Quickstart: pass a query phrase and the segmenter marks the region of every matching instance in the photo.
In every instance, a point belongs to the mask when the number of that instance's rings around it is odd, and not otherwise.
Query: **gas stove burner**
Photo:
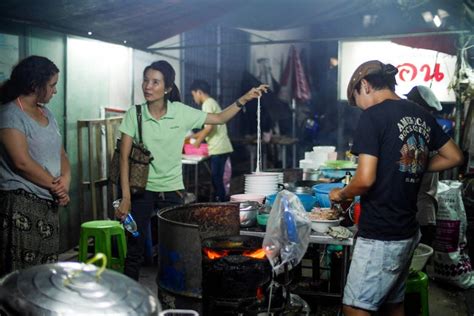
[[[271,267],[261,246],[263,239],[259,237],[247,236],[225,236],[205,239],[202,243],[203,299],[205,315],[210,315],[225,314],[227,310],[231,314],[238,310],[240,311],[249,306],[259,305],[264,302],[268,286],[271,280]]]

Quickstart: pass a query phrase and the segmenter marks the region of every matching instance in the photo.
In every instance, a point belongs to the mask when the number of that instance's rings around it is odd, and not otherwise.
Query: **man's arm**
[[[459,147],[455,143],[451,138],[447,143],[446,143],[439,149],[437,154],[431,158],[429,162],[427,172],[437,172],[449,169],[462,164],[464,159],[461,151]]]
[[[363,194],[367,192],[376,180],[376,172],[377,168],[378,158],[374,156],[366,154],[359,154],[359,161],[357,169],[355,175],[347,186],[343,188],[334,189],[329,193],[329,197],[331,201],[338,202],[345,200],[350,199]]]
[[[193,145],[194,147],[199,148],[200,145],[209,134],[214,130],[215,126],[211,125],[205,125],[203,129],[200,131],[191,136],[193,137],[191,138],[195,138],[196,140]]]

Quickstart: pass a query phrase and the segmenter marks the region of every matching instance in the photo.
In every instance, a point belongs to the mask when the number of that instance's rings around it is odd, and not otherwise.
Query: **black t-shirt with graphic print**
[[[362,111],[355,135],[352,151],[356,155],[367,154],[378,158],[376,180],[368,192],[361,197],[361,217],[359,223],[359,236],[379,240],[400,240],[412,237],[418,229],[416,218],[417,209],[416,205],[418,192],[423,174],[426,170],[430,151],[438,150],[450,139],[442,130],[432,115],[416,104],[406,100],[387,100]]]

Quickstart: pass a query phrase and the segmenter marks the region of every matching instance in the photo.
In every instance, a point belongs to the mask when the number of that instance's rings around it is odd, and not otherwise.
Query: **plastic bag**
[[[474,287],[474,273],[472,270],[470,259],[466,252],[466,235],[467,223],[464,205],[461,196],[462,184],[458,181],[440,181],[438,188],[438,203],[439,205],[436,222],[436,236],[433,244],[434,252],[434,271],[428,274],[432,277],[442,280],[459,287],[465,289]]]
[[[279,274],[284,271],[285,264],[288,264],[288,271],[298,264],[306,252],[309,242],[311,230],[311,221],[307,218],[305,209],[297,196],[294,193],[284,190],[277,194],[276,199],[273,205],[268,219],[265,236],[262,245],[275,273]]]

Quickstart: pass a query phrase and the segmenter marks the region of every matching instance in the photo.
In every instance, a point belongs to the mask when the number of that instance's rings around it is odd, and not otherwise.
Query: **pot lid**
[[[60,262],[62,263],[39,265],[20,271],[16,271],[8,275],[0,281],[0,285],[9,290],[12,295],[18,296],[34,306],[35,310],[45,310],[55,312],[59,314],[82,315],[100,314],[105,315],[142,315],[156,313],[160,307],[158,301],[148,290],[138,283],[124,275],[112,270],[105,270],[99,275],[99,268],[94,265],[74,262]]]

